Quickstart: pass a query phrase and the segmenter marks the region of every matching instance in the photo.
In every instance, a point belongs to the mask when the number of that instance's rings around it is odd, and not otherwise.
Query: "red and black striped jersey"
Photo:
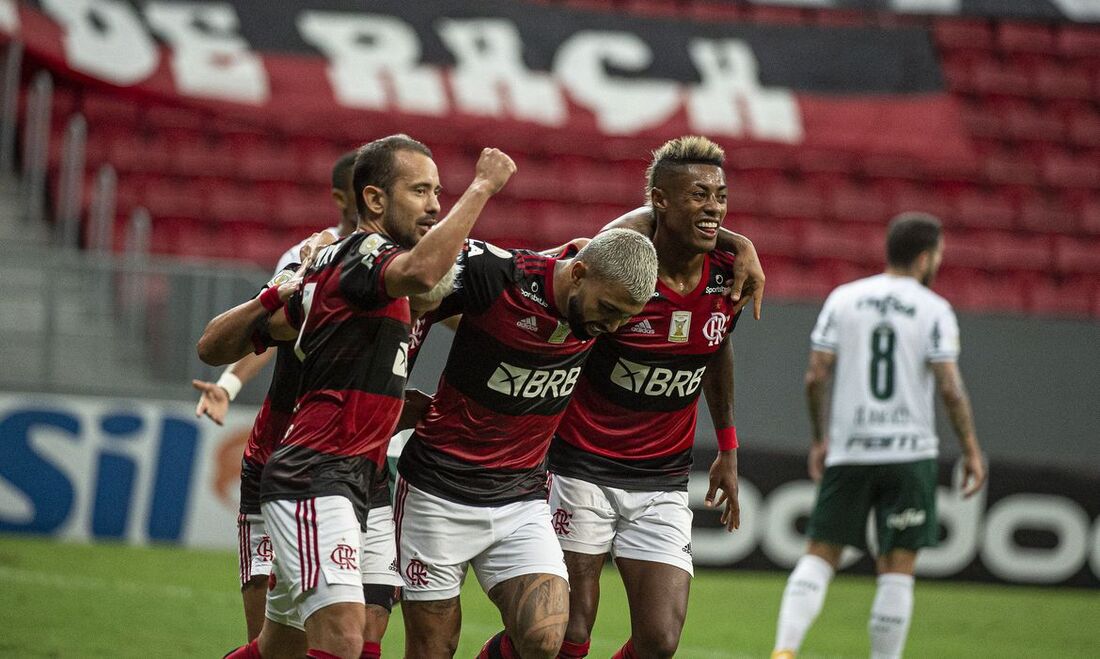
[[[549,441],[568,403],[591,342],[576,339],[554,302],[553,277],[556,259],[525,251],[509,251],[471,239],[460,256],[455,291],[444,300],[436,317],[463,314],[433,402],[403,452],[398,466],[403,477],[417,487],[443,498],[472,505],[494,505],[546,496],[545,458]]]
[[[288,302],[287,317],[300,320],[301,326],[294,350],[302,362],[296,407],[285,434],[264,469],[261,485],[261,501],[342,494],[352,502],[363,521],[368,508],[366,497],[376,473],[385,463],[386,449],[402,408],[410,327],[410,314],[407,298],[392,299],[385,293],[384,271],[402,249],[380,233],[356,233],[323,249],[304,278],[301,293]]]
[[[697,405],[703,374],[712,355],[717,352],[737,321],[727,294],[735,256],[724,252],[714,252],[705,256],[698,286],[682,296],[658,280],[656,292],[640,314],[614,334],[599,337],[577,384],[573,397],[550,450],[550,469],[555,473],[628,490],[686,490],[696,423]]]

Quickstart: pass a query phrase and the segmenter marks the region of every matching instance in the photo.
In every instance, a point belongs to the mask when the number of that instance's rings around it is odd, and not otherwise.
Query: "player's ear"
[[[650,189],[649,197],[650,199],[650,205],[654,208],[663,211],[667,210],[668,204],[668,199],[663,190],[657,186]]]
[[[386,208],[387,198],[386,192],[382,189],[378,187],[369,185],[364,187],[361,194],[366,206],[367,210],[373,214],[379,216],[384,214]]]
[[[570,281],[573,286],[579,286],[581,282],[587,275],[587,267],[585,263],[578,260],[574,260],[570,267]]]
[[[346,210],[349,202],[349,200],[345,192],[339,189],[333,188],[331,191],[331,196],[338,208],[342,211]]]

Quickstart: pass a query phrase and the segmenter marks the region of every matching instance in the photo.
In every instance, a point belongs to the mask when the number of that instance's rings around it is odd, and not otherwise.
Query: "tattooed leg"
[[[459,597],[445,600],[433,601],[403,601],[402,605],[406,636],[406,659],[448,659],[454,656],[458,646],[461,626],[461,611]]]
[[[562,643],[568,619],[568,582],[559,576],[547,574],[529,574],[506,580],[491,589],[488,595],[500,611],[507,633],[520,656],[526,659],[551,659],[556,657]]]

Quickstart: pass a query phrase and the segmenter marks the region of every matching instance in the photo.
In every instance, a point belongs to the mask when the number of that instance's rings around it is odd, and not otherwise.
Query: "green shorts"
[[[894,549],[916,550],[937,545],[939,540],[936,506],[937,464],[934,459],[913,462],[867,465],[837,465],[826,468],[806,533],[812,539],[866,550],[866,527],[869,512],[874,509],[879,553],[883,555]]]

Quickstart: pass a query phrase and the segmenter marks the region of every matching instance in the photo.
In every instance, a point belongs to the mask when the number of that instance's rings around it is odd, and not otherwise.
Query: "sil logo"
[[[405,577],[406,581],[409,586],[427,586],[429,583],[427,567],[422,562],[417,559],[411,559],[405,569]]]
[[[331,561],[341,569],[348,570],[353,570],[358,569],[356,558],[357,551],[349,545],[341,543],[336,546],[330,555]]]
[[[557,508],[552,516],[552,525],[554,530],[557,535],[564,536],[569,535],[570,531],[569,525],[573,514],[561,508]]]

